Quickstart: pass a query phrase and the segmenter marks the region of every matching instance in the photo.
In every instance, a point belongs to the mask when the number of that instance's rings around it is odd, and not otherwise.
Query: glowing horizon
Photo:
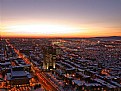
[[[40,24],[37,25],[38,24],[33,25],[22,25],[10,26],[6,28],[8,29],[7,32],[23,33],[27,34],[25,33],[36,34],[61,34],[59,33],[64,34],[77,33],[82,31],[83,30],[80,31],[80,29],[78,29],[66,26],[62,25],[54,25],[42,24],[38,25]]]
[[[5,27],[3,32],[2,33],[3,36],[6,36],[6,34],[6,33],[10,35],[7,35],[8,36],[13,36],[11,35],[16,36],[14,35],[23,36],[48,36],[52,37],[53,35],[53,37],[58,36],[64,36],[71,35],[69,36],[75,35],[79,33],[82,33],[86,31],[86,29],[83,29],[75,27],[65,25],[51,24],[27,24],[23,25],[15,25],[7,26]]]
[[[19,36],[24,36],[31,37],[35,36],[39,37],[43,36],[52,37],[86,37],[105,36],[121,36],[121,1],[119,0],[110,0],[110,2],[107,0],[99,0],[101,1],[95,0],[92,1],[88,0],[76,0],[78,1],[72,0],[4,0],[0,1],[0,36],[6,36],[10,37]]]
[[[92,37],[103,36],[101,35],[106,36],[121,36],[121,33],[120,32],[116,32],[112,30],[110,30],[114,32],[110,32],[106,30],[108,29],[102,28],[99,30],[99,28],[95,28],[97,29],[91,27],[85,28],[83,26],[83,28],[71,26],[64,25],[52,24],[27,24],[23,25],[21,24],[19,25],[14,25],[3,27],[0,28],[1,31],[2,29],[1,34],[1,36],[4,37]],[[105,35],[102,34],[102,31],[105,31]],[[98,29],[98,31],[95,30]]]

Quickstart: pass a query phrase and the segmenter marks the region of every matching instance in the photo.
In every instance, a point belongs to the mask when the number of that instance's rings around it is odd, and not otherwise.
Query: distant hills
[[[94,37],[90,39],[97,39],[110,40],[121,40],[121,36],[110,36],[106,37]]]

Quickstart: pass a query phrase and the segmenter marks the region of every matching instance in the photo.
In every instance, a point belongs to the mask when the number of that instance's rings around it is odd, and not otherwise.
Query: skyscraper
[[[43,49],[44,58],[43,65],[43,69],[46,70],[55,69],[55,64],[57,55],[59,55],[61,53],[60,50],[61,52],[60,48],[54,45],[48,45],[50,46],[45,46]]]

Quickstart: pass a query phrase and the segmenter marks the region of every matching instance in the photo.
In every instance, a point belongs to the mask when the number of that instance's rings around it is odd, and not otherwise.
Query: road
[[[11,48],[15,49],[14,50],[18,55],[18,56],[24,60],[26,64],[30,64],[32,69],[33,69],[36,76],[37,76],[40,83],[47,91],[61,91],[58,86],[54,84],[51,80],[47,78],[45,74],[43,72],[42,73],[40,69],[32,64],[29,59],[25,57],[22,53],[18,52],[20,51],[15,48],[14,47],[13,45],[9,43],[10,42],[6,40],[6,41],[11,47]]]

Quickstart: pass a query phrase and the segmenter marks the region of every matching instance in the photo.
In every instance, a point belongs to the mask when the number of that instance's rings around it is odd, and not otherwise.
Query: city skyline
[[[44,91],[42,90],[51,91],[105,91],[121,91],[121,37],[117,38],[110,38],[112,39],[101,38],[48,38],[1,38],[0,55],[0,80],[1,78],[0,85],[0,89],[6,90],[17,91]]]
[[[1,36],[6,37],[33,37],[85,37],[106,36],[121,36],[121,5],[121,0],[115,0],[117,1],[111,0],[99,0],[101,1],[93,0],[74,0],[76,1],[70,0],[20,0],[0,0],[0,4],[1,10],[0,8],[1,25],[0,23]]]

